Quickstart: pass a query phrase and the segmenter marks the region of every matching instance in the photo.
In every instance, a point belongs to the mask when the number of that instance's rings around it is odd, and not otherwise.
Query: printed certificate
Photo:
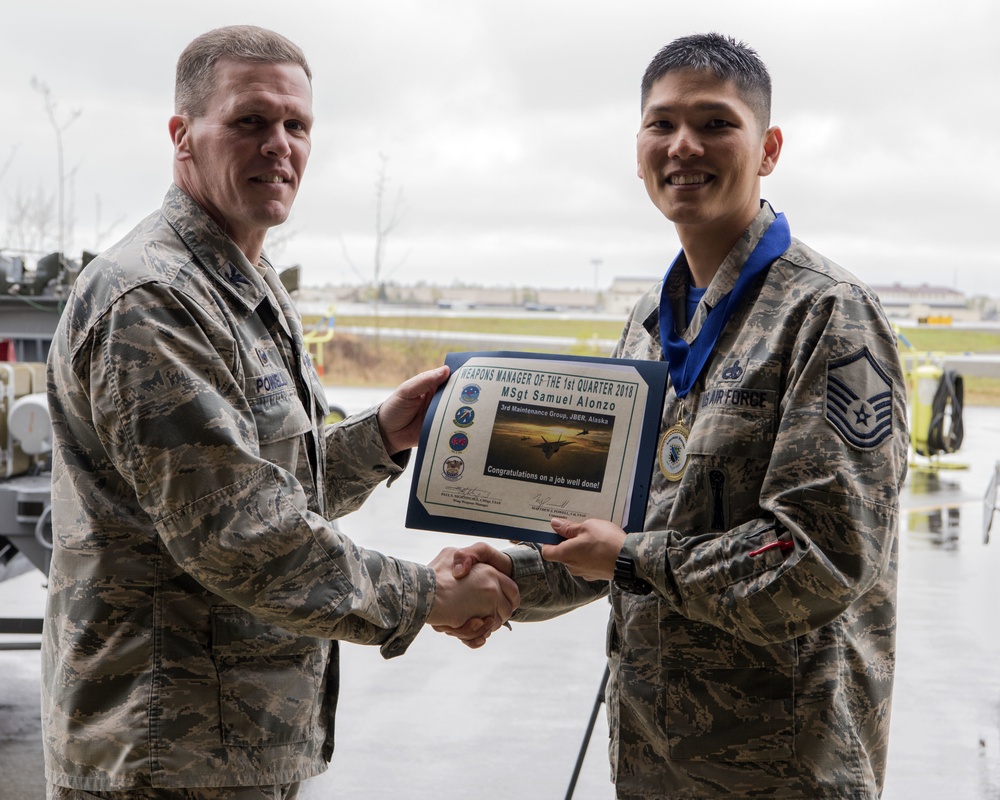
[[[452,373],[432,401],[424,421],[406,518],[406,527],[543,543],[561,542],[548,523],[555,516],[577,521],[592,517],[614,521],[629,532],[642,528],[668,369],[662,362],[511,352],[450,353],[445,359]]]

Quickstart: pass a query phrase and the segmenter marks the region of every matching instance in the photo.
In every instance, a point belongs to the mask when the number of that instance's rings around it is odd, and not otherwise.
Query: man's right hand
[[[455,548],[446,548],[428,564],[434,570],[437,584],[435,598],[427,622],[436,629],[451,633],[473,648],[481,646],[492,632],[505,623],[517,607],[520,601],[518,588],[512,579],[492,565],[494,559],[473,557],[465,561]],[[502,556],[507,563],[506,571],[510,573],[510,558]]]

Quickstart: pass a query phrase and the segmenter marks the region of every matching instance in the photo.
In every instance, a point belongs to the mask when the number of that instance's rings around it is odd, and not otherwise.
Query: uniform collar
[[[735,285],[743,266],[777,216],[767,200],[762,200],[760,210],[721,264],[719,269],[708,287],[698,310],[685,331],[680,335],[690,343],[700,330],[708,313]],[[669,273],[667,290],[673,305],[675,318],[683,319],[686,288],[690,280],[690,273],[685,257],[682,251],[675,266]],[[650,334],[659,338],[659,307],[654,303],[644,318],[643,325]]]
[[[236,244],[202,208],[175,183],[169,189],[164,199],[161,211],[164,217],[190,250],[195,260],[204,268],[206,272],[250,310],[255,309],[267,294],[262,278]]]

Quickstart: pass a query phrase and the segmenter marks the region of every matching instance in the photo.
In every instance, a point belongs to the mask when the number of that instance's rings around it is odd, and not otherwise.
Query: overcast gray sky
[[[69,251],[107,247],[160,203],[172,176],[168,129],[176,58],[190,39],[213,27],[244,22],[276,29],[302,46],[313,69],[315,125],[311,160],[295,209],[271,253],[280,264],[302,263],[308,285],[359,281],[343,252],[366,277],[371,274],[376,179],[382,153],[387,157],[388,204],[402,188],[401,222],[388,241],[387,272],[399,283],[606,287],[614,276],[660,276],[679,247],[671,226],[651,204],[634,170],[639,78],[655,50],[677,36],[714,29],[744,39],[758,50],[771,70],[774,87],[773,122],[783,128],[785,145],[776,173],[763,181],[763,195],[788,217],[793,234],[873,284],[930,282],[977,294],[1000,295],[1000,254],[995,233],[1000,215],[1000,4],[993,0],[807,0],[690,0],[504,0],[230,1],[3,0],[0,23],[0,240],[8,248],[13,202],[57,192],[56,136],[32,77],[48,84],[61,122],[80,112],[62,134],[75,223]]]

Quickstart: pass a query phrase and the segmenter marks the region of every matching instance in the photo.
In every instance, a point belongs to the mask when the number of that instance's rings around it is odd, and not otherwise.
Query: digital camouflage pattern
[[[898,497],[908,459],[904,381],[893,332],[872,292],[850,274],[794,239],[724,329],[700,380],[683,401],[668,386],[660,435],[682,416],[689,430],[687,467],[680,482],[669,482],[655,467],[644,532],[628,534],[624,548],[635,558],[637,575],[656,587],[650,595],[627,594],[612,585],[608,646],[611,676],[607,694],[612,772],[619,798],[878,798],[884,781],[894,664]],[[542,561],[536,549],[523,546],[512,551],[522,604],[514,619],[542,619],[607,593],[610,585],[574,579],[562,566]],[[684,337],[690,343],[711,308],[735,283],[739,270],[775,216],[766,203],[711,283]],[[620,357],[662,360],[658,316],[659,286],[637,303],[615,352]],[[686,269],[673,269],[668,287],[677,319],[682,319]]]
[[[46,800],[298,800],[300,784],[297,782],[292,784],[273,786],[162,788],[144,788],[140,790],[131,790],[94,793],[69,787],[49,786]]]
[[[49,358],[49,396],[54,434],[53,527],[55,536],[42,658],[45,771],[50,783],[95,791],[147,787],[287,784],[321,772],[331,756],[339,673],[335,640],[380,645],[386,658],[404,653],[430,611],[435,586],[431,569],[360,549],[327,521],[355,509],[380,481],[401,471],[385,451],[373,411],[323,431],[326,400],[304,345],[300,318],[270,265],[259,272],[189,197],[174,185],[161,208],[82,272],[68,301]]]

